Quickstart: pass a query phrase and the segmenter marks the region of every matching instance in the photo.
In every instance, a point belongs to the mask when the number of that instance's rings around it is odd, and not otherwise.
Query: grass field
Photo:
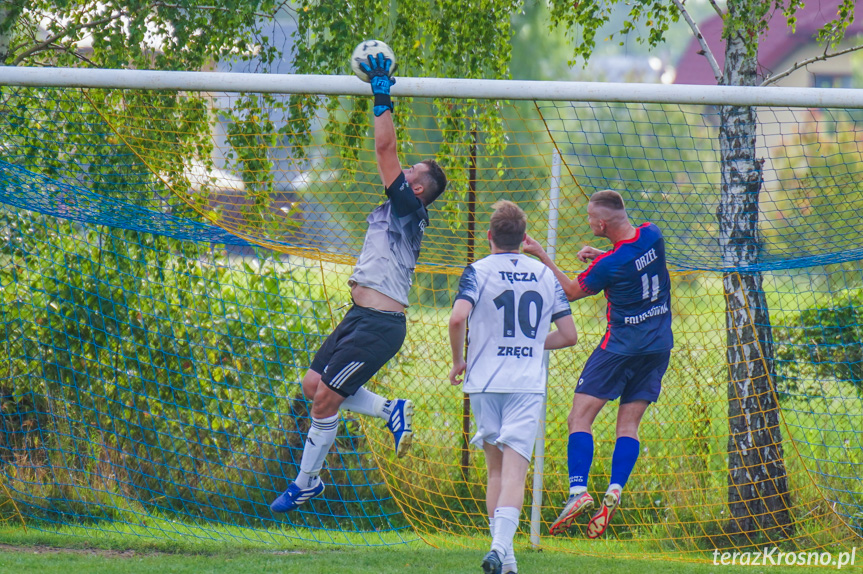
[[[394,523],[373,526],[406,528],[395,532],[368,532],[352,541],[346,532],[357,525],[344,517],[337,523],[327,500],[313,502],[331,529],[287,531],[281,518],[267,514],[265,504],[291,471],[273,471],[274,484],[263,487],[256,481],[270,469],[255,466],[263,457],[244,439],[232,443],[231,458],[214,457],[212,475],[197,497],[175,498],[176,507],[161,507],[139,499],[128,483],[109,477],[123,462],[91,454],[88,471],[66,474],[68,443],[54,454],[53,466],[36,462],[18,465],[10,483],[30,512],[51,505],[51,513],[29,515],[35,524],[79,522],[80,526],[64,530],[74,537],[8,531],[0,543],[13,547],[82,545],[70,557],[63,553],[56,561],[91,559],[90,548],[101,548],[93,560],[134,562],[125,553],[131,549],[135,560],[176,560],[176,572],[203,559],[215,573],[220,562],[249,559],[249,564],[236,563],[231,569],[305,566],[305,561],[344,564],[349,572],[386,572],[395,570],[460,571],[473,569],[487,544],[483,456],[472,452],[466,479],[459,468],[463,394],[445,380],[450,361],[445,329],[449,308],[415,306],[409,310],[408,342],[372,388],[388,396],[409,396],[415,400],[417,436],[409,458],[392,460],[391,436],[374,421],[360,417],[363,439],[393,498],[385,501]],[[611,556],[628,557],[633,572],[666,570],[681,561],[680,572],[708,566],[712,548],[741,548],[741,543],[762,544],[761,540],[731,540],[723,534],[727,521],[727,411],[724,316],[720,278],[706,274],[677,286],[674,306],[676,346],[660,402],[649,410],[641,435],[644,449],[627,491],[626,503],[612,522],[607,541],[588,543],[580,531],[565,539],[542,538],[548,552],[524,551],[523,571],[568,572],[584,566],[603,571],[629,563]],[[863,402],[845,382],[820,380],[816,393],[782,398],[783,434],[795,531],[785,550],[822,549],[838,552],[854,545],[863,529],[859,489],[860,471],[859,426]],[[581,339],[576,348],[555,353],[551,361],[542,511],[543,535],[566,495],[566,415],[580,367],[604,331],[604,300],[596,297],[573,306]],[[590,490],[597,493],[607,482],[614,431],[615,408],[605,409],[595,426],[597,454],[591,476]],[[327,274],[327,288],[337,320],[345,311],[337,306],[349,302],[343,270]],[[352,483],[351,468],[328,467],[330,485]],[[250,439],[271,432],[277,444],[283,442],[276,419],[250,433]],[[52,560],[56,553],[8,550],[9,556]],[[800,305],[790,296],[770,303],[789,314]],[[287,412],[288,401],[270,389],[264,398],[279,401],[275,410]],[[408,541],[420,536],[447,550],[433,550],[420,542],[403,542],[402,533]],[[52,572],[49,566],[21,565],[16,571]],[[150,532],[122,531],[126,526],[147,524]],[[259,529],[228,528],[221,524],[251,524]],[[179,471],[173,481],[185,488],[187,477]],[[10,510],[0,496],[0,521]],[[186,532],[185,521],[201,524],[197,531]],[[228,542],[210,545],[201,542],[214,537]],[[285,380],[285,388],[295,391],[295,381]],[[197,516],[202,505],[213,514]],[[520,533],[527,532],[527,509]],[[87,436],[86,447],[99,450]],[[773,318],[780,325],[783,317],[778,311]],[[102,528],[118,531],[107,537]],[[161,544],[143,541],[162,537]],[[58,482],[65,490],[51,491]],[[156,517],[154,505],[165,513]]]
[[[232,574],[248,572],[263,574],[271,573],[328,574],[339,572],[378,574],[413,572],[447,573],[454,572],[479,572],[481,559],[487,549],[480,545],[474,550],[433,548],[420,542],[377,548],[328,548],[307,543],[263,545],[213,542],[207,543],[148,541],[126,536],[85,538],[14,529],[0,529],[0,574],[65,574],[81,572],[92,574],[132,574],[158,572],[162,574]],[[801,573],[801,567],[775,566],[760,567],[744,566],[715,566],[712,562],[698,563],[675,562],[659,557],[640,560],[584,556],[527,550],[519,554],[519,573],[564,574],[582,572],[596,574],[619,572],[630,574],[664,574],[722,572],[728,574],[759,574],[766,571],[779,574]]]

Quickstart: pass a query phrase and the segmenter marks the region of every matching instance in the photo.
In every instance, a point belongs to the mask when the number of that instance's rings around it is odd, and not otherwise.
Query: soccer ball
[[[370,82],[369,77],[360,66],[361,61],[368,64],[368,56],[375,56],[379,53],[383,53],[385,58],[391,59],[392,63],[390,70],[391,75],[395,72],[397,66],[394,53],[390,47],[382,41],[376,40],[366,40],[358,45],[353,52],[350,62],[351,69],[358,78],[365,82]]]

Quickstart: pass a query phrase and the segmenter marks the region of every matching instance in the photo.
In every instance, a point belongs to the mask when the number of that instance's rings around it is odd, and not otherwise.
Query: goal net
[[[363,240],[366,215],[384,198],[374,158],[370,98],[353,77],[308,78],[328,89],[223,87],[221,74],[186,74],[188,86],[59,85],[49,73],[26,82],[0,78],[0,276],[4,350],[0,361],[0,520],[86,536],[114,533],[151,537],[384,545],[421,539],[431,544],[475,546],[488,538],[482,453],[465,446],[473,430],[466,396],[446,380],[450,366],[447,321],[462,267],[489,253],[485,234],[493,202],[511,199],[528,213],[530,234],[554,250],[556,263],[572,277],[582,269],[575,255],[584,244],[607,248],[587,227],[586,204],[591,192],[609,187],[623,194],[633,222],[651,221],[663,230],[672,278],[674,349],[660,400],[649,408],[641,428],[641,453],[619,511],[602,541],[586,540],[583,523],[554,539],[547,532],[568,494],[566,418],[582,365],[605,331],[605,300],[598,296],[572,303],[579,343],[549,356],[547,417],[531,471],[518,543],[574,553],[709,559],[714,549],[735,550],[775,544],[787,551],[834,552],[860,544],[863,531],[863,241],[858,220],[863,197],[863,100],[826,105],[823,90],[798,90],[799,102],[781,106],[756,100],[689,99],[683,90],[639,102],[637,86],[584,85],[583,100],[541,91],[552,83],[511,97],[482,94],[483,82],[442,84],[404,77],[394,89],[400,160],[407,165],[435,156],[448,173],[450,188],[433,206],[411,294],[406,343],[369,387],[387,397],[409,397],[416,403],[414,447],[406,458],[393,458],[390,433],[370,420],[343,411],[338,439],[325,464],[323,496],[286,515],[273,515],[267,505],[295,476],[310,418],[298,384],[317,349],[351,304],[346,282]],[[740,219],[757,223],[757,234],[722,237],[739,158],[728,153],[729,124],[753,133],[749,151],[759,177],[740,198]],[[592,427],[596,446],[588,491],[604,492],[609,476],[617,406],[610,404]],[[754,256],[733,260],[729,245],[743,246]]]

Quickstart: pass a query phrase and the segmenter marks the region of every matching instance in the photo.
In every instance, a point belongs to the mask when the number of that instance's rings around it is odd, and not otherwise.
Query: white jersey
[[[548,267],[538,261],[519,253],[499,253],[490,255],[468,266],[462,274],[456,299],[463,299],[474,305],[468,320],[468,333],[467,366],[463,390],[467,393],[487,392],[506,393],[545,393],[545,378],[542,365],[544,344],[552,322],[572,312],[563,289]]]

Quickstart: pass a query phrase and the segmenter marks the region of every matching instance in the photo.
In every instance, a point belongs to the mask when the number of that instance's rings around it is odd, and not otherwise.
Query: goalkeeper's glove
[[[393,61],[385,57],[383,53],[379,53],[374,56],[368,56],[368,64],[361,61],[360,66],[369,77],[372,90],[375,97],[373,111],[375,116],[380,116],[387,110],[393,111],[394,107],[390,95],[390,87],[395,84],[396,80],[390,75],[390,71]]]

